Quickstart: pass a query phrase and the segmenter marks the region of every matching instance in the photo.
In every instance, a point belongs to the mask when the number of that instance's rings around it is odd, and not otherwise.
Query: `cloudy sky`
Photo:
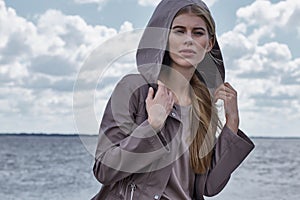
[[[50,1],[32,0],[26,1],[0,0],[0,133],[17,133],[21,132],[36,133],[72,133],[85,132],[79,128],[73,110],[73,87],[85,63],[89,61],[90,55],[113,38],[125,32],[144,27],[152,13],[158,1],[152,0],[64,0]],[[300,120],[300,52],[299,48],[300,40],[300,1],[290,0],[281,1],[275,0],[207,0],[216,22],[219,42],[223,51],[226,68],[226,79],[238,90],[241,123],[239,127],[251,136],[300,136],[298,125]],[[76,102],[82,110],[86,109],[86,102],[94,102],[92,115],[96,116],[96,122],[99,123],[105,103],[115,83],[123,75],[135,69],[134,62],[134,52],[116,61],[109,69],[102,73],[96,91],[94,87],[81,88],[79,94],[85,98],[89,97],[87,93],[94,91],[92,99],[85,102]],[[82,115],[80,119],[83,126],[90,127],[85,131],[97,135],[97,124],[89,124],[89,116]],[[102,63],[94,59],[94,65],[100,68]],[[117,49],[118,45],[111,47]]]

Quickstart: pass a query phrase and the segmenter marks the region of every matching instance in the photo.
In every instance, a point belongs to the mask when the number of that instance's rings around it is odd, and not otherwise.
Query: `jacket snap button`
[[[159,198],[159,195],[155,195],[154,198],[156,200],[160,199]]]
[[[174,118],[175,116],[177,115],[173,112],[171,113]]]

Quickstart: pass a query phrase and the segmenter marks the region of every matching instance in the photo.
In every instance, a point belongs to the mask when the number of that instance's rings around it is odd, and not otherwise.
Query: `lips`
[[[191,53],[196,54],[196,52],[194,50],[190,49],[185,49],[178,51],[181,53]]]
[[[183,49],[179,51],[180,54],[184,56],[192,56],[196,54],[196,52],[194,50],[190,49]]]

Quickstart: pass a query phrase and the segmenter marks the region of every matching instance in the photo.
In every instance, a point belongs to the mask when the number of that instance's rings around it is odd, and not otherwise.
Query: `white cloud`
[[[238,9],[237,14],[239,21],[246,23],[250,27],[254,28],[252,36],[257,41],[263,37],[269,36],[273,37],[277,34],[275,30],[279,29],[284,32],[294,33],[292,32],[299,31],[300,23],[299,19],[300,15],[300,1],[288,0],[284,1],[280,1],[277,3],[272,4],[270,1],[262,0],[257,0],[250,5]]]
[[[80,4],[97,4],[98,6],[98,10],[101,10],[102,6],[107,2],[110,0],[74,0],[75,3]]]
[[[66,15],[59,10],[49,10],[36,17],[36,22],[29,21],[18,15],[14,9],[5,6],[5,2],[0,0],[0,110],[1,132],[15,130],[17,121],[23,131],[54,131],[71,132],[74,126],[72,112],[72,91],[77,72],[92,50],[108,39],[117,35],[118,31],[104,26],[92,26],[88,24],[79,16]],[[228,75],[227,80],[232,83],[239,92],[239,103],[241,111],[241,128],[246,128],[250,134],[263,134],[267,131],[274,135],[287,130],[291,131],[296,130],[293,126],[283,126],[292,122],[299,121],[300,105],[299,101],[300,81],[300,58],[295,58],[288,45],[282,42],[271,41],[282,32],[300,32],[299,17],[299,1],[286,0],[273,4],[267,1],[255,1],[250,5],[240,9],[237,13],[238,19],[234,29],[220,36],[220,42],[223,52]],[[126,59],[119,59],[107,73],[107,77],[103,79],[106,85],[111,86],[121,74],[132,69],[134,65],[134,55]],[[108,87],[96,94],[98,108],[103,107],[104,100],[111,91],[112,87]],[[119,32],[125,32],[133,29],[132,23],[125,22],[119,27]],[[103,1],[81,1],[88,3],[97,2],[103,5]],[[108,48],[115,49],[119,43],[115,43]],[[92,62],[100,66],[98,59]],[[267,38],[267,42],[262,39]],[[273,126],[269,124],[279,124]]]
[[[99,12],[102,8],[104,4],[105,5],[109,0],[74,0],[75,3],[80,4],[94,4],[98,5],[98,8],[97,8]]]
[[[77,73],[82,64],[91,52],[98,46],[109,38],[117,35],[118,31],[112,28],[98,25],[94,26],[89,25],[79,16],[74,16],[66,15],[60,11],[56,10],[47,10],[46,12],[36,16],[36,23],[19,16],[14,9],[6,6],[4,1],[0,1],[0,25],[1,23],[0,35],[0,118],[2,126],[0,132],[8,131],[9,132],[19,131],[36,132],[44,131],[75,132],[72,109],[72,92]],[[120,27],[120,31],[127,31],[133,28],[131,22],[126,22]]]
[[[271,134],[279,136],[282,131],[289,130],[289,134],[296,134],[297,130],[295,126],[286,127],[285,125],[300,118],[300,95],[298,91],[300,90],[300,58],[294,58],[292,52],[287,44],[274,40],[275,36],[279,36],[283,33],[291,35],[292,32],[296,32],[300,25],[300,21],[295,18],[300,15],[300,2],[290,0],[273,3],[269,1],[261,1],[257,0],[250,5],[240,8],[237,12],[237,23],[234,29],[221,35],[220,40],[220,44],[223,50],[228,76],[227,80],[233,83],[240,94],[240,108],[243,114],[242,118],[250,120],[250,123],[246,122],[241,125],[247,129],[256,132],[257,135],[262,134],[267,131]],[[261,115],[268,117],[265,121]],[[256,127],[259,123],[260,130]],[[274,126],[272,124],[281,124]],[[298,39],[294,38],[295,42]]]
[[[246,34],[247,29],[246,25],[241,23],[236,26],[232,31],[229,31],[221,35],[219,39],[220,45],[223,51],[227,53],[224,54],[224,58],[225,60],[227,65],[234,67],[233,61],[234,61],[239,58],[243,57],[254,51],[255,47],[254,43],[250,41]]]
[[[130,22],[126,21],[121,25],[119,33],[128,31],[132,31],[133,29],[133,24]]]
[[[138,0],[138,4],[142,6],[157,6],[161,0]]]
[[[204,1],[207,5],[209,7],[213,6],[218,0],[204,0]]]
[[[109,0],[74,0],[75,3],[85,4],[88,3],[103,3]]]
[[[262,57],[266,57],[267,56],[273,59],[274,62],[284,62],[284,63],[292,59],[292,56],[288,46],[285,44],[281,44],[277,42],[270,42],[272,43],[267,43],[257,49],[258,53],[262,55]]]
[[[67,16],[56,10],[49,10],[37,17],[37,23],[35,24],[17,15],[14,9],[6,7],[4,2],[0,0],[0,21],[1,25],[0,36],[1,43],[0,50],[1,54],[0,65],[4,68],[16,66],[23,66],[23,72],[29,71],[43,73],[51,75],[71,75],[75,73],[90,51],[105,40],[117,34],[117,30],[103,26],[94,26],[88,25],[80,16]],[[1,74],[11,76],[8,72],[15,71],[12,69],[8,70],[0,70]],[[64,65],[59,67],[58,61]],[[24,77],[29,73],[23,73]]]
[[[47,36],[48,40],[53,41],[60,41],[60,43],[55,43],[44,45],[48,47],[48,51],[54,52],[55,55],[64,53],[68,52],[68,57],[72,57],[76,60],[74,56],[74,50],[76,50],[75,55],[83,52],[79,52],[86,49],[82,48],[82,46],[89,47],[94,47],[108,38],[113,36],[117,34],[117,30],[103,26],[98,25],[94,26],[89,25],[79,16],[67,16],[59,11],[55,10],[47,10],[44,14],[40,16],[37,25],[37,27],[41,34]]]

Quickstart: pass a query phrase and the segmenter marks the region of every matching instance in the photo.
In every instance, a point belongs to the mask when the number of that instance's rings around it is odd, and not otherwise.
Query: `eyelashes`
[[[174,33],[178,35],[183,35],[187,32],[184,30],[175,30],[177,29],[173,30],[173,34]],[[195,31],[191,33],[193,34],[191,35],[200,36],[205,35],[205,32],[203,31]]]

